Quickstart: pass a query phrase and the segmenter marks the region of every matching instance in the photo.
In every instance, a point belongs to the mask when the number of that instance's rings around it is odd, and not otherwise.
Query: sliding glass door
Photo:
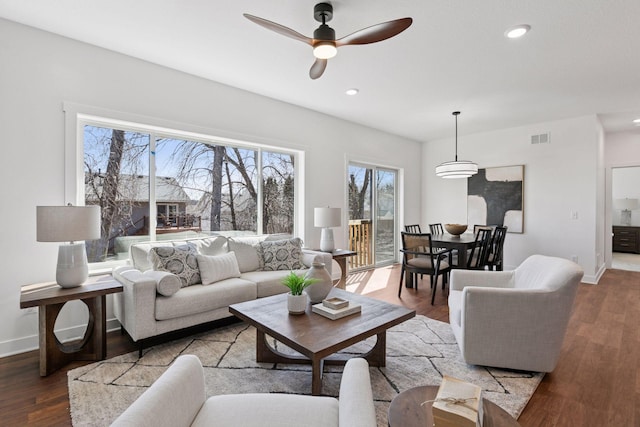
[[[348,172],[349,210],[349,248],[359,253],[350,259],[352,269],[368,268],[390,264],[395,261],[397,250],[396,246],[397,176],[397,171],[374,166],[351,163]]]

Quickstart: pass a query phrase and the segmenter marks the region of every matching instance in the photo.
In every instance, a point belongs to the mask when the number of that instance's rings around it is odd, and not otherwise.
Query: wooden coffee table
[[[432,407],[432,403],[420,404],[423,402],[435,399],[439,388],[438,386],[420,386],[405,391],[401,393],[393,399],[390,405],[388,413],[388,423],[389,427],[416,427],[433,426]],[[504,410],[489,400],[483,398],[483,427],[520,427],[519,423]]]
[[[361,356],[367,360],[371,366],[386,366],[386,330],[415,316],[415,311],[399,306],[334,288],[328,297],[339,297],[361,305],[361,312],[336,320],[332,320],[312,312],[310,304],[305,314],[299,315],[290,315],[287,309],[286,294],[282,294],[231,305],[228,311],[256,328],[256,362],[267,363],[310,363],[312,367],[312,395],[321,394],[323,368],[324,364],[343,364],[354,355],[342,356],[335,353],[374,335],[378,337],[373,349]],[[299,352],[302,356],[285,355],[272,348],[267,341],[267,335]]]

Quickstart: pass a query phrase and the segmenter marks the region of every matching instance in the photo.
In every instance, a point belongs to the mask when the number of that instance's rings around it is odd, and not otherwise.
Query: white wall
[[[602,148],[601,127],[595,115],[558,121],[548,122],[491,132],[458,137],[458,157],[462,160],[474,160],[480,168],[516,165],[524,165],[524,230],[522,234],[508,233],[505,243],[505,268],[512,268],[518,265],[531,254],[539,253],[571,259],[575,256],[585,271],[585,281],[596,283],[604,261],[597,261],[597,254],[603,254],[603,238],[597,236],[604,233],[602,225],[598,226],[598,203],[599,195],[604,189],[602,173],[598,173],[598,168],[602,163]],[[466,180],[447,180],[436,177],[434,171],[436,164],[454,159],[454,138],[423,142],[423,166],[422,223],[453,222],[466,223]],[[551,143],[531,145],[530,135],[551,132]],[[572,212],[577,212],[577,219],[572,219]]]
[[[346,159],[374,162],[401,170],[405,193],[420,194],[420,144],[412,141],[209,81],[0,19],[0,123],[3,153],[0,157],[1,197],[5,221],[0,248],[0,356],[37,348],[37,316],[19,309],[19,294],[21,285],[53,280],[57,251],[57,244],[35,242],[35,205],[65,204],[64,126],[63,101],[145,116],[208,131],[214,135],[301,149],[306,151],[304,229],[301,234],[308,246],[318,246],[320,232],[313,227],[313,207],[318,206],[345,206]],[[61,329],[73,328],[81,324],[86,314],[77,307],[62,315],[57,326]],[[403,208],[405,217],[418,219],[420,207],[418,197],[407,197]],[[345,226],[335,230],[337,245],[345,247]],[[341,94],[337,94],[336,102],[342,102]]]

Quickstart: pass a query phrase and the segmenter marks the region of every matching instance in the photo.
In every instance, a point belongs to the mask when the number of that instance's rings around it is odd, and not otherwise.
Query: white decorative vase
[[[304,314],[306,310],[308,296],[304,293],[301,295],[293,295],[289,292],[287,295],[287,307],[290,314]]]
[[[313,262],[311,267],[305,275],[306,279],[312,278],[317,280],[316,282],[306,288],[305,291],[307,293],[312,304],[318,303],[327,297],[333,287],[333,282],[330,275],[326,269],[324,263],[320,262]]]

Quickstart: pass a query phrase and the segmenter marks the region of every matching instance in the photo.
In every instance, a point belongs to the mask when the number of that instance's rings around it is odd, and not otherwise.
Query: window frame
[[[294,210],[293,235],[303,235],[304,231],[304,170],[305,154],[304,150],[260,142],[258,137],[252,142],[220,135],[224,132],[183,123],[177,123],[155,118],[66,102],[62,104],[65,120],[65,179],[64,196],[65,204],[70,203],[80,206],[85,204],[84,165],[84,126],[88,125],[150,134],[150,151],[155,151],[155,144],[158,138],[169,138],[180,139],[203,143],[254,150],[258,152],[256,169],[258,174],[257,183],[258,189],[256,234],[262,234],[262,208],[263,204],[262,177],[262,156],[264,151],[294,155]],[[128,260],[113,260],[89,264],[90,274],[100,274],[110,271],[113,267],[126,264]],[[157,202],[155,198],[155,186],[150,185],[150,218],[157,217]],[[149,161],[149,176],[156,176],[155,162]],[[155,241],[157,235],[154,228],[149,233],[149,241]]]

